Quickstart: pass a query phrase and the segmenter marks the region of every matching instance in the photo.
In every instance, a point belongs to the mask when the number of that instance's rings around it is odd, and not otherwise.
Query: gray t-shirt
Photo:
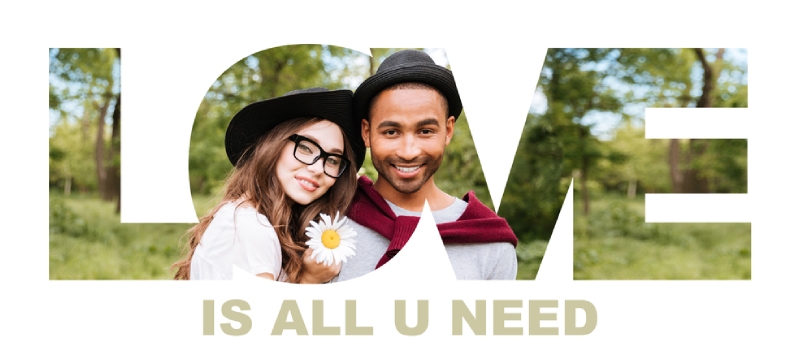
[[[446,251],[456,276],[460,280],[497,280],[508,279],[512,280],[516,278],[517,266],[515,249],[512,244],[505,242],[491,243],[445,244]],[[348,223],[357,232],[356,255],[350,258],[344,263],[338,276],[332,281],[344,281],[364,275],[375,270],[376,265],[385,253],[390,243],[388,239],[376,232],[349,219]],[[463,214],[469,203],[455,197],[454,202],[446,208],[431,212],[436,224],[455,221]],[[396,216],[421,216],[421,212],[416,212],[403,209],[386,200]]]

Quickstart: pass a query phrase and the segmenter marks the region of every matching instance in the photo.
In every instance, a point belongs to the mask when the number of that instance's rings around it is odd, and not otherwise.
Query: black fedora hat
[[[404,82],[418,82],[428,84],[439,90],[447,98],[449,115],[458,118],[462,109],[462,105],[452,72],[444,67],[437,65],[427,53],[416,50],[403,50],[394,53],[385,59],[380,65],[376,73],[364,81],[356,90],[354,94],[354,109],[357,120],[367,119],[369,104],[373,97],[389,86]]]
[[[248,158],[251,154],[245,154],[262,136],[281,123],[299,117],[309,118],[318,117],[332,122],[340,127],[345,133],[354,153],[356,170],[361,167],[365,156],[366,148],[362,139],[359,127],[360,123],[354,117],[352,111],[352,99],[353,93],[349,90],[336,90],[332,91],[319,87],[291,91],[282,96],[252,103],[238,111],[230,122],[225,135],[225,147],[228,158],[232,164],[236,166],[239,160]]]

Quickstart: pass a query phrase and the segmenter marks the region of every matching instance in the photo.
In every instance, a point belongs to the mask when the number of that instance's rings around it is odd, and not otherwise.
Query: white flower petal
[[[317,222],[311,221],[310,223],[310,227],[307,227],[315,231],[319,233],[319,234],[324,231],[322,228],[321,224]]]
[[[313,251],[311,257],[318,263],[322,263],[329,266],[335,263],[345,262],[347,258],[355,255],[356,247],[356,238],[357,232],[347,224],[347,216],[342,216],[338,210],[333,217],[323,213],[319,215],[320,221],[311,221],[309,226],[305,229],[305,233],[310,239],[306,243]],[[336,247],[332,249],[328,248],[322,242],[323,231],[332,230],[336,232],[340,239],[340,244]]]
[[[339,231],[338,232],[341,239],[342,240],[347,239],[351,239],[355,237],[357,235],[356,231],[352,230],[347,230],[349,231],[343,230]]]
[[[342,255],[341,250],[334,250],[333,253],[333,257],[334,263],[336,263],[341,262],[343,258],[343,253]]]
[[[327,250],[323,249],[323,246],[322,249],[318,250],[313,253],[316,253],[317,251],[317,255],[315,261],[318,263],[320,263],[325,260],[328,255],[329,255]]]
[[[328,250],[326,255],[325,256],[324,262],[325,262],[327,266],[331,266],[333,262],[333,252],[332,250]]]
[[[343,247],[345,248],[341,250],[343,258],[345,259],[347,257],[356,255],[355,254],[355,252],[351,249],[347,247]]]
[[[320,214],[321,218],[322,218],[323,224],[326,228],[327,229],[331,228],[332,224],[331,217],[325,214]]]
[[[333,223],[336,229],[340,229],[346,225],[346,219],[345,217],[341,217],[340,219]]]

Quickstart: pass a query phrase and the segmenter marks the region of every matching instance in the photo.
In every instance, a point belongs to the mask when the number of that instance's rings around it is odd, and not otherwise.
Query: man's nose
[[[402,143],[397,149],[397,156],[403,159],[408,160],[412,160],[419,156],[421,152],[420,147],[414,135],[407,135],[402,138]]]

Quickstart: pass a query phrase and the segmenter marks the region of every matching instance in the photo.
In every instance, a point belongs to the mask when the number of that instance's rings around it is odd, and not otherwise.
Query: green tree
[[[620,111],[622,104],[615,96],[613,91],[602,83],[605,73],[595,67],[598,61],[610,59],[613,49],[549,49],[543,67],[540,84],[547,101],[547,109],[543,114],[529,116],[517,151],[500,208],[500,214],[508,219],[509,223],[522,240],[547,239],[551,234],[569,184],[567,180],[573,177],[579,180],[585,214],[589,209],[589,182],[599,162],[607,156],[600,142],[593,133],[589,117],[595,113],[612,113]]]
[[[119,85],[120,49],[50,49],[50,73],[51,145],[51,186],[61,182],[67,194],[79,175],[81,183],[77,184],[80,189],[97,191],[104,200],[119,199],[119,168],[120,92]],[[86,181],[90,176],[79,171],[87,168],[75,165],[85,163],[87,154],[85,148],[90,141],[95,146],[92,157],[95,182]],[[77,139],[69,134],[78,130],[81,137]]]
[[[622,49],[615,65],[615,76],[631,86],[631,91],[641,90],[643,92],[626,96],[634,103],[646,107],[695,107],[699,108],[722,107],[747,107],[747,89],[745,77],[745,68],[725,58],[726,50],[721,48],[712,50],[698,48],[694,49]],[[722,185],[719,190],[713,188],[715,182],[721,184],[725,183],[723,179],[718,179],[718,172],[711,170],[714,158],[721,159],[737,157],[741,153],[745,153],[744,141],[729,142],[720,140],[687,140],[671,139],[668,145],[667,161],[669,177],[672,185],[671,191],[677,193],[703,193],[723,190]],[[724,143],[732,146],[728,154],[724,154]],[[743,185],[734,189],[739,193]]]

